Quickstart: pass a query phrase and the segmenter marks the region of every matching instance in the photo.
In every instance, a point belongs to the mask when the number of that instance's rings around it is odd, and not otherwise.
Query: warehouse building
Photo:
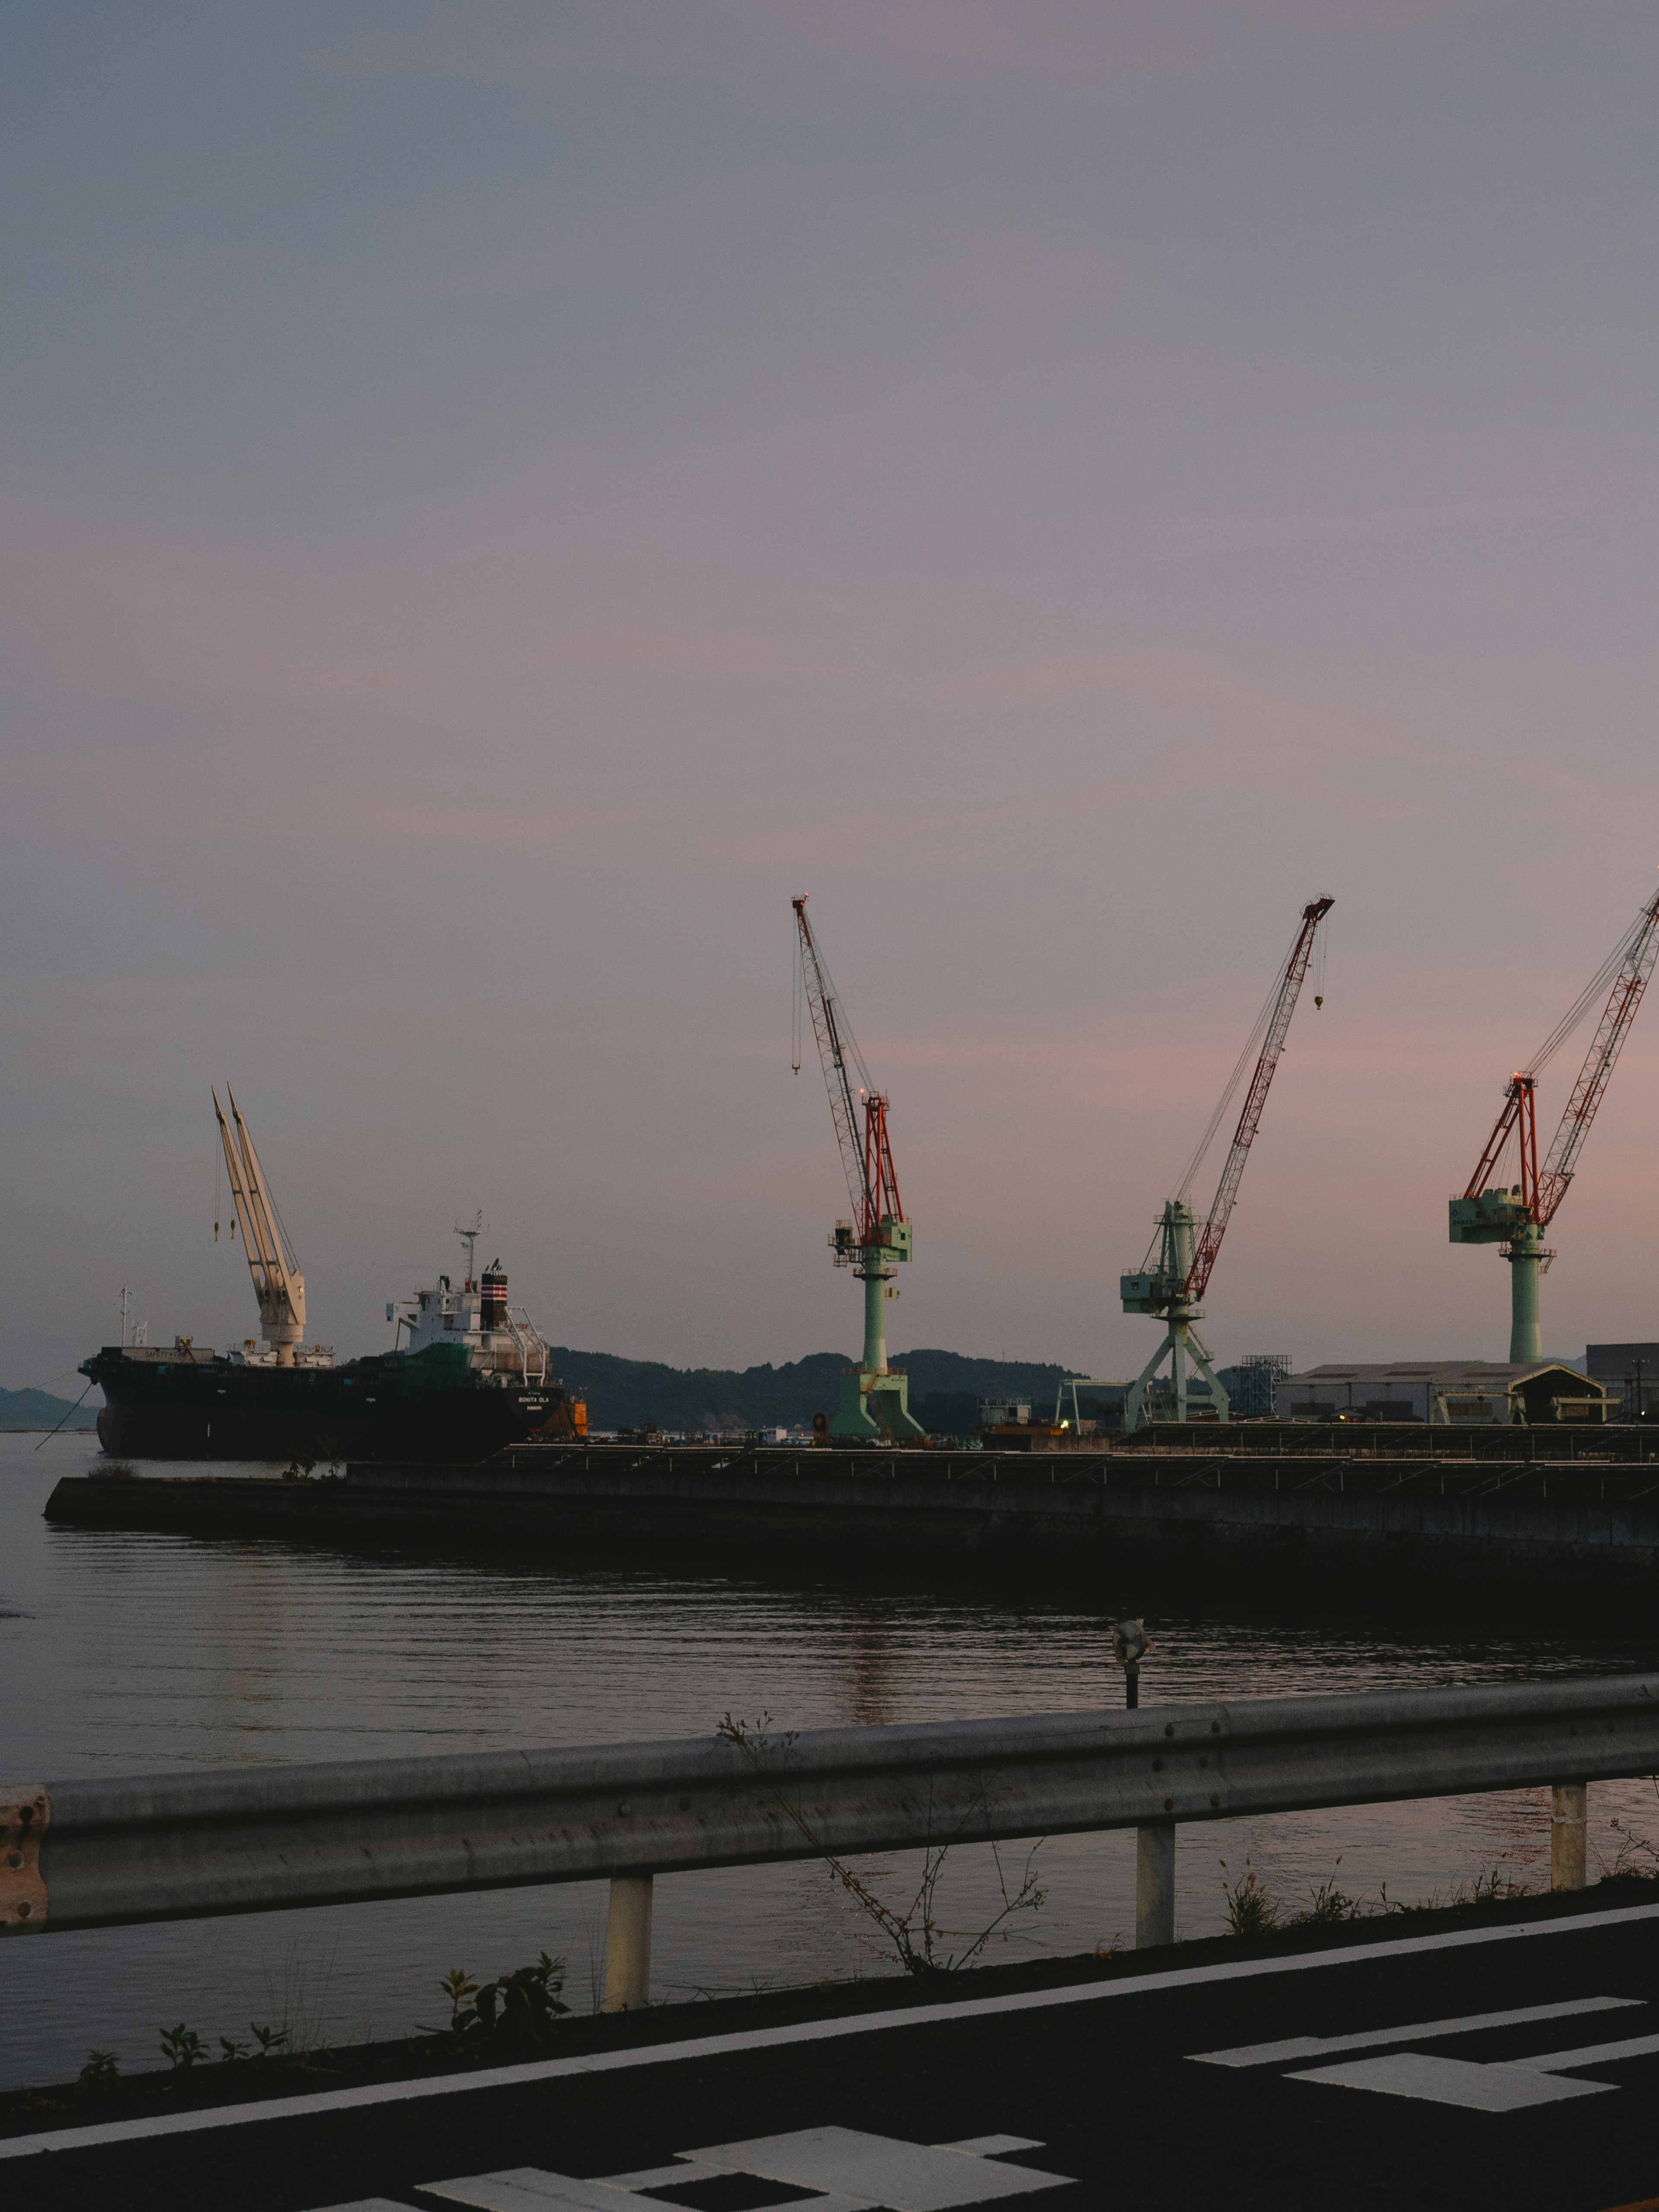
[[[1333,1364],[1280,1377],[1273,1398],[1277,1418],[1297,1420],[1540,1425],[1565,1421],[1599,1422],[1608,1419],[1610,1394],[1606,1383],[1562,1361],[1520,1363],[1451,1360],[1373,1364]],[[1616,1395],[1611,1411],[1620,1411]]]
[[[1587,1346],[1584,1364],[1588,1375],[1606,1387],[1620,1418],[1632,1419],[1659,1419],[1659,1342],[1626,1342]]]

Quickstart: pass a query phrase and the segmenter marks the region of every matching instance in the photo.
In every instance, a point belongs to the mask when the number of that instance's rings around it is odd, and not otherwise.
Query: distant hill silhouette
[[[687,1369],[566,1347],[551,1347],[552,1365],[574,1395],[586,1399],[590,1427],[599,1429],[657,1427],[695,1432],[708,1428],[732,1431],[810,1425],[814,1412],[835,1414],[842,1370],[855,1362],[849,1355],[823,1352],[775,1366],[767,1364],[739,1370]],[[1064,1369],[1059,1365],[974,1358],[940,1350],[925,1349],[894,1356],[893,1364],[908,1372],[911,1410],[930,1429],[956,1433],[971,1427],[979,1398],[1014,1395],[1051,1407]]]
[[[100,1404],[89,1402],[76,1407],[74,1401],[58,1398],[34,1388],[17,1390],[0,1389],[0,1430],[52,1429],[61,1421],[66,1428],[87,1430],[95,1426]]]

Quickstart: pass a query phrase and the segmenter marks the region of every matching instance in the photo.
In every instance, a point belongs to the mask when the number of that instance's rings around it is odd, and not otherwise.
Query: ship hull
[[[84,1370],[106,1394],[96,1426],[100,1444],[110,1455],[143,1459],[336,1462],[404,1457],[477,1462],[512,1443],[538,1435],[556,1436],[573,1429],[570,1409],[561,1385],[500,1388],[424,1355],[392,1355],[332,1369],[276,1369],[214,1359],[140,1364],[115,1350],[87,1361]]]

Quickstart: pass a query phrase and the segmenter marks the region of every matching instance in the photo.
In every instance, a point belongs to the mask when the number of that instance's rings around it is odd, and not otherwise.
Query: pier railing
[[[1576,1889],[1585,1881],[1585,1785],[1593,1781],[1659,1772],[1659,1674],[1540,1684],[1219,1703],[790,1734],[744,1732],[665,1742],[256,1769],[0,1788],[0,1929],[14,1935],[608,1877],[611,1884],[605,2002],[612,2009],[644,2003],[648,1989],[652,1880],[655,1874],[1132,1827],[1137,1831],[1137,1945],[1174,1940],[1174,1832],[1180,1823],[1545,1785],[1553,1788],[1552,1886]]]

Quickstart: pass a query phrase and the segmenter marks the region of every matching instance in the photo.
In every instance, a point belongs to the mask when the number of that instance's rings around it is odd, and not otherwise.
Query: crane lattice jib
[[[870,1230],[875,1206],[864,1147],[860,1143],[856,1108],[833,992],[813,939],[803,896],[792,901],[799,930],[803,983],[820,1055],[832,1118],[842,1155],[852,1210],[862,1243],[872,1241]],[[885,1145],[884,1115],[882,1118],[882,1146]]]
[[[1195,1246],[1193,1260],[1180,1295],[1190,1304],[1201,1299],[1213,1268],[1237,1198],[1251,1145],[1254,1140],[1309,963],[1316,928],[1334,901],[1323,896],[1304,908],[1301,926],[1285,968],[1274,1007],[1208,1218]]]
[[[860,1242],[867,1247],[879,1242],[882,1218],[903,1219],[903,1210],[896,1182],[887,1127],[888,1098],[884,1094],[872,1093],[866,1097],[864,1162],[866,1215],[860,1224]]]
[[[1538,1178],[1534,1218],[1540,1226],[1547,1225],[1565,1196],[1579,1154],[1659,956],[1659,894],[1646,907],[1633,930],[1597,1030]]]
[[[1500,1160],[1519,1121],[1521,1127],[1521,1171],[1524,1198],[1530,1203],[1534,1194],[1537,1179],[1535,1126],[1533,1115],[1534,1077],[1519,1073],[1511,1076],[1505,1091],[1504,1106],[1463,1195],[1466,1200],[1477,1198],[1491,1186]]]

